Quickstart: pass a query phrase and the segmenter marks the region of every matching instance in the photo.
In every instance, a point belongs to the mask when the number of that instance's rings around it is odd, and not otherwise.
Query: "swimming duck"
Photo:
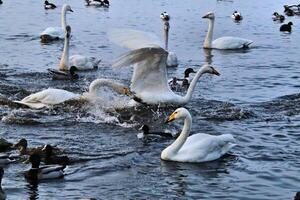
[[[278,21],[282,22],[286,19],[285,18],[284,16],[279,14],[276,12],[274,12],[273,15],[274,16],[273,19],[274,21]]]
[[[171,89],[171,90],[176,91],[187,90],[189,86],[191,81],[192,81],[192,78],[190,76],[191,73],[195,73],[197,72],[192,69],[194,68],[187,68],[184,72],[184,78],[182,79],[178,79],[180,78],[173,77],[173,79],[169,81],[169,85]],[[181,86],[180,85],[178,82],[178,81],[182,81]]]
[[[232,19],[236,21],[239,21],[243,19],[242,15],[240,15],[242,14],[236,11],[235,10],[231,16]]]
[[[55,9],[56,7],[56,5],[52,3],[50,3],[46,0],[45,0],[44,4],[44,8],[47,9]]]
[[[0,168],[0,200],[2,200],[6,199],[6,195],[2,188],[2,179],[4,174],[4,170],[1,166]]]
[[[28,148],[28,141],[24,138],[23,138],[19,140],[19,142],[12,146],[19,149],[20,155],[29,155],[35,153],[37,153],[41,155],[43,154],[43,151],[42,150],[44,147]],[[55,150],[58,152],[60,152],[62,151],[56,148]]]
[[[29,160],[29,161],[32,165],[31,169],[29,170],[25,173],[25,177],[28,181],[35,182],[40,181],[38,180],[52,179],[61,178],[64,176],[64,172],[63,171],[66,166],[54,165],[48,165],[40,167],[41,158],[39,154],[33,153],[35,154],[30,155]]]
[[[9,150],[13,149],[13,144],[9,142],[3,138],[0,138],[0,152],[8,151]]]
[[[52,79],[57,80],[75,80],[79,78],[78,74],[76,74],[77,68],[75,66],[71,66],[68,72],[52,69],[47,69],[49,74],[52,78]]]
[[[91,6],[91,5],[95,6],[104,7],[108,8],[109,6],[110,5],[108,0],[85,0],[86,2],[86,6]]]
[[[175,137],[175,139],[178,135],[177,134],[173,134],[169,132],[150,132],[150,129],[148,125],[144,125],[142,126],[141,126],[139,130],[142,130],[143,132],[138,134],[137,137],[140,138],[144,138],[150,136],[155,136],[153,135],[164,137],[171,138]]]
[[[292,31],[292,27],[293,23],[291,22],[287,23],[289,24],[284,24],[280,27],[280,31],[287,32],[291,32]]]
[[[4,3],[2,2],[4,1],[0,0],[0,5]]]
[[[69,159],[68,156],[57,156],[53,155],[56,153],[53,152],[54,148],[49,144],[47,144],[47,146],[46,144],[42,150],[42,151],[46,153],[45,154],[44,162],[46,165],[53,164],[66,165],[69,163]]]
[[[284,5],[284,13],[288,16],[294,16],[294,12],[288,5]]]

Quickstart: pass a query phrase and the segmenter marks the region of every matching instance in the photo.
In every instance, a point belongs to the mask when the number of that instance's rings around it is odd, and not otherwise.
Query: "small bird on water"
[[[293,23],[291,22],[287,23],[289,24],[284,24],[280,27],[280,31],[285,32],[291,32],[292,31],[292,27]]]

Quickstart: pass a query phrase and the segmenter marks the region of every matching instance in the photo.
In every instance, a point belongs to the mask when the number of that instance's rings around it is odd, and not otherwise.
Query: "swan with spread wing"
[[[154,35],[140,31],[127,29],[114,29],[109,31],[108,35],[111,40],[116,43],[131,50],[115,60],[113,67],[118,68],[133,65],[134,70],[131,81],[130,90],[135,93],[135,100],[141,103],[156,105],[154,104],[185,104],[189,102],[192,96],[194,90],[199,79],[203,74],[208,73],[216,75],[220,75],[218,71],[208,64],[204,64],[197,72],[189,87],[186,95],[182,96],[175,94],[170,88],[168,84],[166,64],[168,53],[162,46]]]

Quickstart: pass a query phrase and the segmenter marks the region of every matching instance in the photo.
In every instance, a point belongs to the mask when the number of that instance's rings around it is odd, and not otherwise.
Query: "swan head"
[[[206,73],[207,73],[219,76],[220,74],[214,67],[208,64],[204,64],[202,67],[202,68],[205,74]]]
[[[211,20],[215,19],[215,16],[213,12],[209,12],[205,14],[202,18],[204,18],[211,19]]]
[[[164,12],[160,14],[160,18],[165,22],[170,20],[170,17],[168,13],[166,12]]]
[[[196,73],[196,70],[195,72],[193,68],[187,68],[184,72],[184,76],[185,78],[189,77],[189,74],[192,73]]]
[[[64,4],[64,6],[63,6],[66,11],[73,12],[73,10],[72,10],[70,5]]]
[[[187,118],[185,117],[189,115],[190,115],[187,109],[183,107],[179,108],[177,108],[168,118],[166,121],[166,123],[172,122],[173,121],[177,119]]]

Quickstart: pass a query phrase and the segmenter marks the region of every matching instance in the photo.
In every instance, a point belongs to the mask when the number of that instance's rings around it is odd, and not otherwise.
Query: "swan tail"
[[[242,48],[247,49],[245,48],[249,48],[249,47],[253,42],[254,41],[249,41],[245,43],[244,43]]]
[[[160,47],[146,47],[148,48],[143,48],[130,51],[124,54],[118,58],[114,61],[112,66],[115,68],[129,66],[137,63],[149,58],[150,57],[156,54],[157,55],[162,55],[167,56],[168,54],[169,53],[162,48]]]
[[[93,67],[94,69],[98,69],[98,67],[99,63],[103,60],[100,59],[96,60],[96,58],[94,64],[93,62]]]

